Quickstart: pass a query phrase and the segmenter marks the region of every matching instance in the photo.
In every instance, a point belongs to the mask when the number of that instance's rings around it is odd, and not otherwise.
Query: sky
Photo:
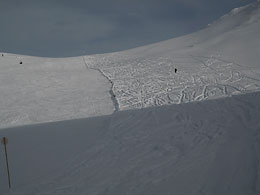
[[[0,51],[4,52],[37,56],[52,57],[66,57],[119,51],[149,44],[191,33],[203,28],[232,9],[256,1],[254,0],[148,0],[0,0]]]

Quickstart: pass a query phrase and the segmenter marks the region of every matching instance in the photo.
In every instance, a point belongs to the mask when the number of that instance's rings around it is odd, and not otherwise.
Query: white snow
[[[121,110],[140,108],[154,106],[189,102],[194,101],[230,96],[234,94],[248,93],[260,90],[260,66],[259,62],[260,46],[260,16],[259,1],[236,10],[236,14],[227,14],[226,17],[219,20],[209,27],[204,30],[182,37],[155,44],[118,53],[92,56],[86,56],[85,60],[89,62],[89,66],[100,69],[114,84],[113,89],[119,104]],[[176,67],[178,70],[177,74],[173,71]]]
[[[217,195],[260,195],[260,120],[260,66],[259,62],[260,46],[260,1],[242,7],[234,10],[203,30],[186,36],[138,48],[116,53],[59,59],[43,58],[6,54],[0,57],[0,137],[6,136],[9,140],[8,150],[12,184],[12,190],[8,190],[3,151],[0,146],[0,193],[12,195],[67,195],[71,194],[108,195],[136,194],[149,195],[166,194]]]
[[[179,55],[169,56],[153,56],[142,59],[138,58],[124,60],[112,61],[115,57],[111,56],[112,60],[100,61],[98,57],[92,61],[92,57],[87,57],[93,66],[98,67],[114,84],[114,92],[119,103],[119,107],[121,110],[173,104],[184,103],[228,96],[236,94],[253,92],[260,90],[260,71],[255,69],[250,69],[246,66],[240,65],[234,62],[226,61],[217,56],[210,56],[190,55],[179,56]],[[177,73],[173,70],[176,68],[178,69]]]
[[[200,102],[143,109],[139,110],[121,111],[108,116],[27,126],[0,130],[0,136],[9,137],[8,150],[13,190],[7,193],[7,180],[4,163],[0,163],[1,172],[0,176],[1,190],[4,194],[21,195],[72,195],[97,194],[101,195],[142,194],[152,195],[163,194],[172,194],[249,195],[256,195],[260,193],[259,169],[260,139],[260,92],[232,97]],[[3,159],[3,153],[1,149],[1,159]]]
[[[0,57],[0,127],[14,126],[28,124],[52,121],[64,120],[76,118],[82,118],[92,116],[98,116],[106,114],[112,114],[114,107],[110,99],[109,91],[110,83],[97,71],[86,68],[83,59],[78,57],[74,58],[54,59],[32,57],[4,54],[4,57]],[[20,60],[24,63],[19,64]]]

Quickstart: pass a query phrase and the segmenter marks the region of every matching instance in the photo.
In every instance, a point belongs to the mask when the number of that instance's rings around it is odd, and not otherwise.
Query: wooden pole
[[[4,144],[5,156],[6,160],[6,164],[8,176],[8,180],[9,190],[11,188],[10,175],[9,167],[8,162],[7,148],[6,145],[8,142],[7,138],[5,137],[2,138],[2,143]]]

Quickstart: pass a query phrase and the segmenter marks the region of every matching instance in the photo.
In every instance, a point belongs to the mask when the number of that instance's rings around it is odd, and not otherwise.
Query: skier
[[[177,73],[177,68],[175,68],[175,73]]]

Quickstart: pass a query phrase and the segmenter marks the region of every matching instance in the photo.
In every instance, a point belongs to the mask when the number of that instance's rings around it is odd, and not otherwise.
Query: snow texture
[[[260,44],[259,40],[260,28],[260,16],[259,1],[244,7],[235,9],[205,29],[190,35],[126,51],[114,53],[71,58],[53,59],[6,54],[0,58],[0,65],[1,71],[0,84],[0,128],[28,124],[88,117],[110,114],[114,111],[191,102],[230,96],[235,94],[248,93],[260,90],[260,67],[259,62]],[[24,64],[19,64],[20,60]],[[174,72],[177,67],[177,73]]]
[[[2,146],[0,150],[0,193],[8,195],[123,195],[159,195],[185,194],[196,195],[260,195],[260,120],[260,66],[259,62],[260,46],[260,2],[258,1],[244,7],[235,9],[203,30],[189,35],[150,45],[121,52],[107,54],[56,59],[25,56],[4,53],[0,58],[0,137],[6,136],[10,141],[7,146],[11,173],[12,190],[7,190],[7,181]]]
[[[108,116],[41,124],[5,129],[0,130],[0,137],[5,136],[9,138],[8,149],[13,189],[7,193],[7,180],[5,171],[0,175],[1,189],[4,194],[15,195],[69,195],[73,194],[82,195],[88,194],[109,195],[133,194],[140,195],[174,194],[245,195],[256,195],[260,193],[259,167],[260,141],[260,92],[232,97],[199,102],[135,110],[121,111]],[[4,163],[0,163],[0,169],[4,170]],[[1,151],[1,159],[3,159],[3,151]]]

